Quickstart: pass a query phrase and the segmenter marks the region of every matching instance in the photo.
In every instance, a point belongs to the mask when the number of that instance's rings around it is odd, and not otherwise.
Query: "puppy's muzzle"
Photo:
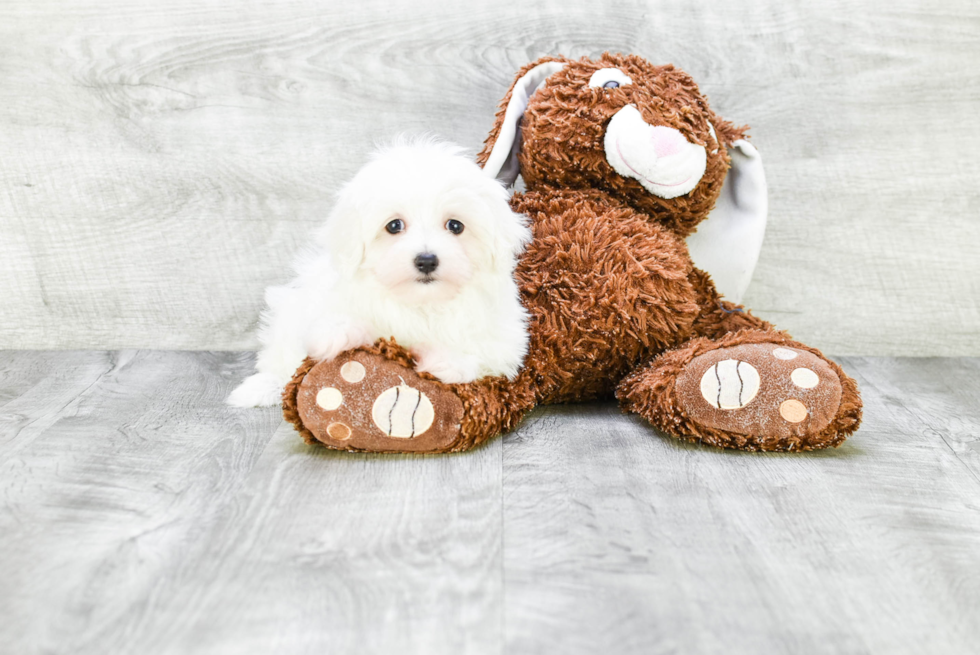
[[[417,270],[425,275],[429,275],[435,271],[439,264],[438,258],[435,254],[429,253],[419,253],[414,259],[414,264]]]

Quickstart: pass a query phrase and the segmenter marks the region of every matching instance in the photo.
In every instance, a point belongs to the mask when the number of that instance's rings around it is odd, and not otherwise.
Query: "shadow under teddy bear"
[[[667,435],[716,446],[749,450],[808,450],[839,445],[860,423],[861,403],[856,384],[833,362],[735,304],[722,299],[710,277],[694,266],[685,240],[718,202],[734,149],[749,157],[755,152],[739,129],[714,114],[690,77],[672,66],[656,66],[639,57],[606,54],[597,60],[545,57],[522,68],[504,99],[478,162],[508,183],[522,175],[527,191],[513,195],[512,208],[530,218],[534,235],[515,272],[529,317],[530,347],[522,370],[513,381],[494,376],[466,384],[445,384],[413,370],[411,354],[390,340],[350,351],[329,362],[305,361],[283,393],[284,412],[306,441],[337,449],[394,452],[439,452],[465,450],[513,428],[536,405],[618,398],[624,410],[639,414]]]

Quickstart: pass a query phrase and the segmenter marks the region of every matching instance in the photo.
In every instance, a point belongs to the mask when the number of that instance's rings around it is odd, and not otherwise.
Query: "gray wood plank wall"
[[[771,222],[757,274],[745,303],[804,340],[837,354],[980,355],[980,130],[974,129],[980,101],[980,5],[970,0],[867,0],[813,3],[545,0],[400,3],[372,0],[357,2],[186,0],[158,3],[99,0],[6,0],[0,11],[0,348],[130,347],[236,349],[255,347],[254,331],[265,285],[284,281],[292,254],[329,209],[332,191],[356,170],[372,143],[401,131],[431,130],[476,149],[489,128],[495,106],[520,65],[543,54],[595,55],[605,50],[636,52],[658,63],[674,62],[693,74],[722,116],[753,126],[752,137],[765,156],[771,190]]]

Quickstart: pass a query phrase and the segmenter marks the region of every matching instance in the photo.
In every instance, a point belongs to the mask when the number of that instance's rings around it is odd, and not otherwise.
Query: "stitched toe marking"
[[[427,396],[420,391],[407,385],[400,385],[386,390],[379,395],[372,408],[372,418],[376,426],[389,437],[402,438],[413,438],[426,432],[431,426],[435,417],[433,405]]]
[[[702,397],[714,408],[726,410],[737,409],[747,406],[756,396],[760,387],[760,377],[756,368],[747,362],[735,359],[726,359],[711,366],[703,375],[700,382],[700,389]]]

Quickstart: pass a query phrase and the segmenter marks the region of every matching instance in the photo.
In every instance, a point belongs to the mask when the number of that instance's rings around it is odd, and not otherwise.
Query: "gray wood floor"
[[[233,410],[222,406],[223,397],[250,368],[251,354],[132,351],[124,352],[0,352],[0,653],[399,653],[976,653],[980,635],[980,359],[844,358],[841,363],[862,385],[867,407],[864,428],[840,449],[806,455],[772,455],[725,452],[674,442],[609,404],[539,409],[517,432],[470,453],[448,457],[346,455],[305,446],[274,410]]]

